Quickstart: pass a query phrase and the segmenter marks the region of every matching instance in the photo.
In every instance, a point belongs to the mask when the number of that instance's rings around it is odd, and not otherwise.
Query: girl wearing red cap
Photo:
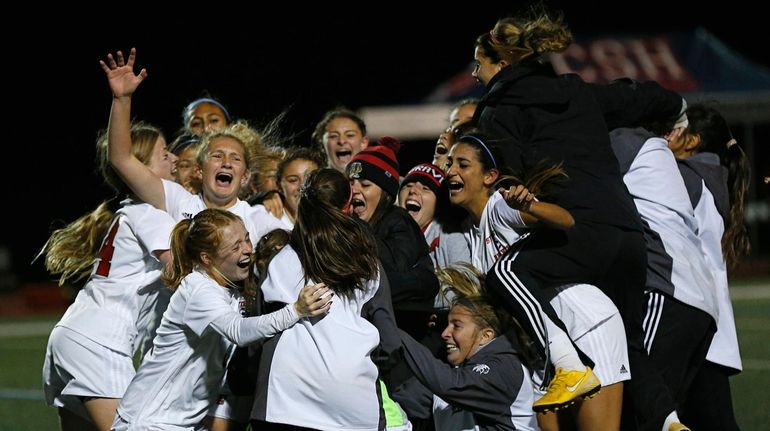
[[[399,185],[399,171],[394,149],[400,148],[401,142],[386,136],[355,155],[347,167],[347,174],[350,181],[352,194],[351,207],[353,214],[368,223],[374,231],[377,242],[378,254],[392,286],[392,298],[398,326],[420,340],[427,334],[428,320],[433,308],[434,297],[438,292],[438,283],[433,270],[433,265],[428,255],[428,248],[420,228],[406,210],[394,205]]]

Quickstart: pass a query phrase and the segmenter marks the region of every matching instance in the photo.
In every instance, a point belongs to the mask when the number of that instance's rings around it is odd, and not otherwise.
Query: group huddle
[[[233,429],[274,430],[620,430],[736,430],[728,378],[742,369],[727,283],[727,269],[749,250],[742,214],[748,175],[747,158],[714,108],[687,104],[681,96],[652,82],[617,81],[606,85],[587,84],[575,75],[556,75],[545,60],[548,53],[567,49],[573,36],[559,15],[536,8],[521,16],[505,18],[476,39],[473,76],[488,89],[483,99],[458,102],[436,144],[435,157],[400,174],[398,139],[386,136],[370,143],[364,122],[351,110],[334,108],[317,124],[310,147],[281,148],[274,130],[259,130],[233,118],[221,102],[209,97],[196,100],[184,110],[184,127],[169,146],[157,127],[131,121],[131,98],[148,73],[134,70],[136,50],[101,61],[113,95],[109,126],[97,142],[100,170],[117,197],[53,234],[44,248],[47,268],[64,282],[84,285],[50,335],[42,377],[48,404],[58,407],[62,430],[222,430]]]

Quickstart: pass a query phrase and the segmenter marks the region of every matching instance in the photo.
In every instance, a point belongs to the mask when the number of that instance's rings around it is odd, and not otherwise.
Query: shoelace
[[[563,369],[561,369],[561,368],[557,369],[554,377],[548,387],[550,388],[552,387],[556,387],[559,385],[565,386],[567,385],[566,381],[566,377],[568,373],[564,372],[558,372]]]

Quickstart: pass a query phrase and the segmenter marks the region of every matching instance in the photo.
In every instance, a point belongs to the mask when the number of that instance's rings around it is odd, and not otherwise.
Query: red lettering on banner
[[[585,82],[605,83],[618,78],[626,77],[641,81],[654,80],[669,89],[681,92],[690,92],[698,89],[697,83],[677,58],[668,39],[664,37],[652,37],[648,38],[616,39],[599,39],[584,43],[574,43],[561,54],[552,54],[551,61],[557,73],[578,73]]]

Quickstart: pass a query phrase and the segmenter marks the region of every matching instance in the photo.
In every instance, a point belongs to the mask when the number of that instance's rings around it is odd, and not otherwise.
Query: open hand
[[[147,71],[143,67],[137,76],[133,70],[136,54],[136,48],[131,48],[127,63],[121,51],[117,51],[115,58],[110,54],[107,55],[107,62],[100,60],[100,64],[107,76],[112,93],[114,98],[130,97],[139,85],[147,76]]]

